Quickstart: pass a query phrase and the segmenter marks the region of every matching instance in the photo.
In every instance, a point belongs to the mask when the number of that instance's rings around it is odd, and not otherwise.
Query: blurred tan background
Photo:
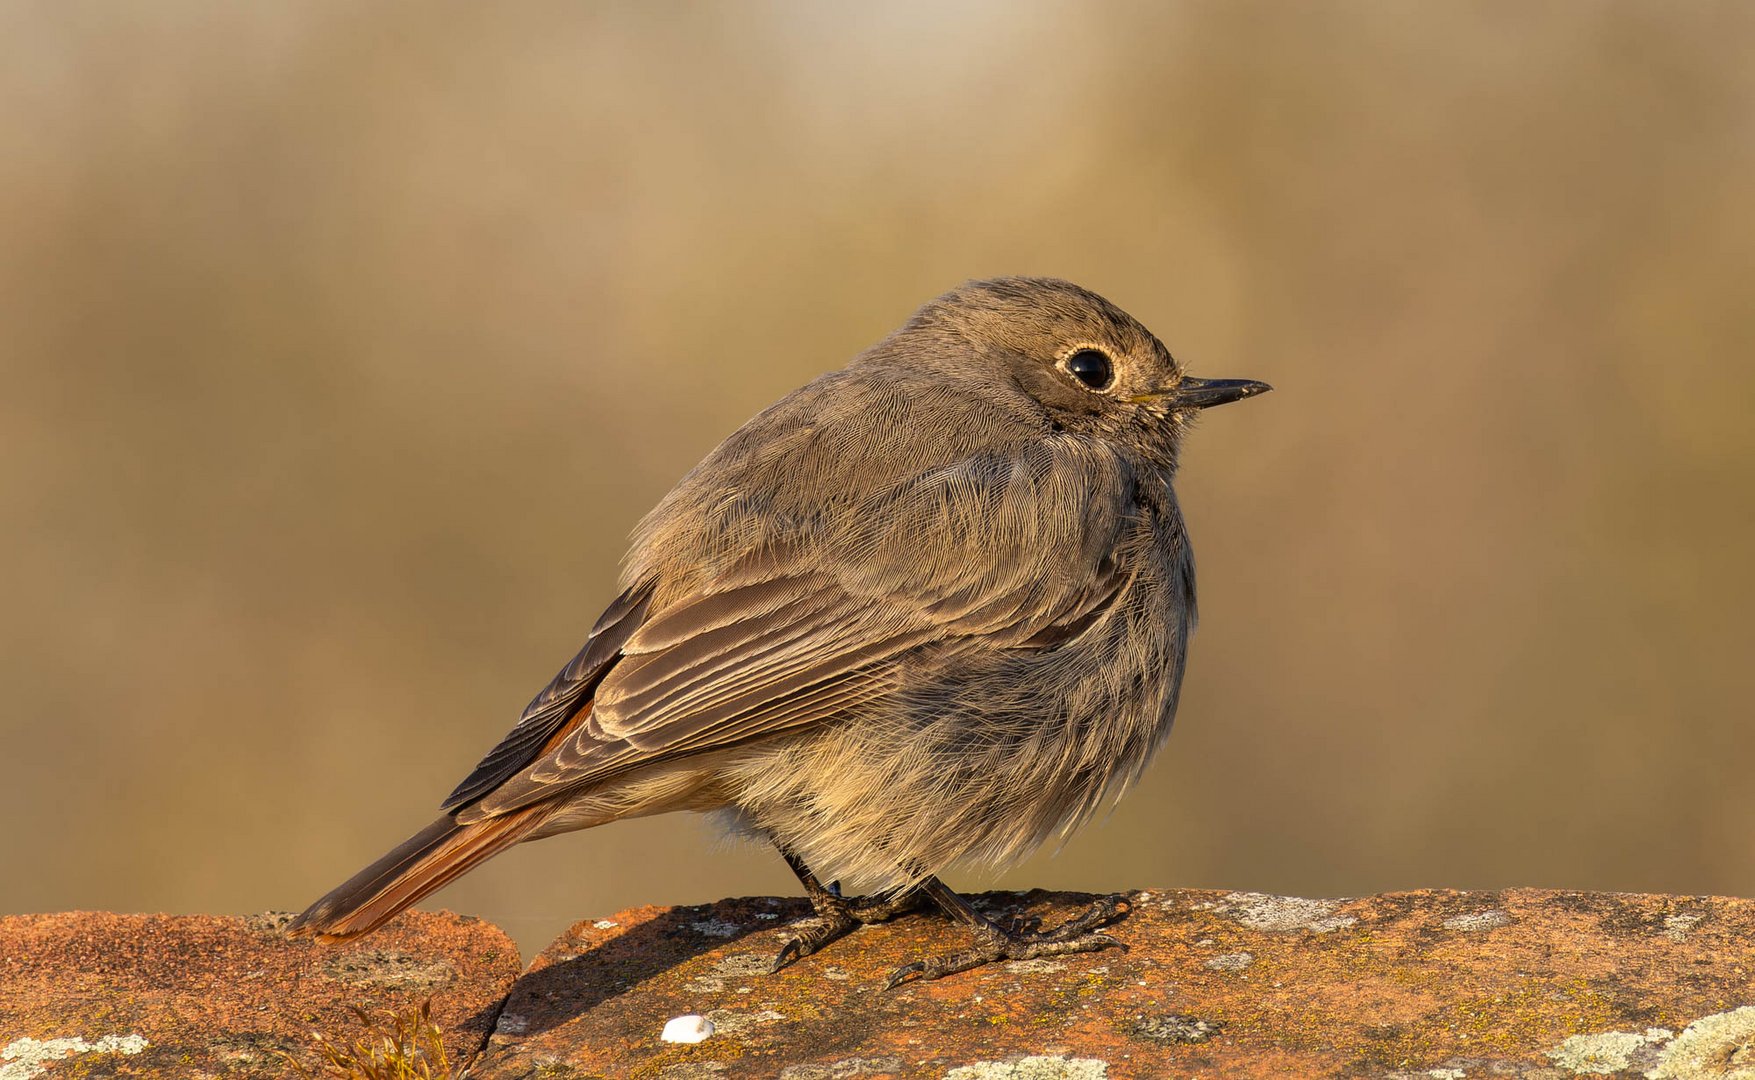
[[[225,912],[299,908],[417,827],[575,648],[605,602],[632,524],[708,448],[774,397],[844,360],[960,279],[1004,273],[1060,274],[1102,291],[1154,328],[1198,374],[1264,378],[1278,393],[1210,416],[1189,450],[1180,487],[1201,561],[1203,615],[1176,735],[1147,780],[1112,816],[1003,879],[1009,887],[1215,886],[1311,894],[1512,884],[1755,895],[1755,422],[1755,4],[1678,2],[753,5],[39,3],[0,4],[0,747],[0,911],[88,908]],[[501,922],[531,951],[569,921],[633,904],[796,890],[771,852],[719,844],[699,821],[667,817],[546,841],[498,859],[432,901]]]

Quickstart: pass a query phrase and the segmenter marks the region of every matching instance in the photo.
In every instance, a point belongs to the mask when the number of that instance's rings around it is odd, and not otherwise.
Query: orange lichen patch
[[[788,1078],[939,1078],[962,1066],[981,1066],[961,1075],[1005,1076],[1007,1060],[1066,1058],[1068,1075],[1125,1078],[1421,1075],[1435,1069],[1472,1075],[1556,1069],[1554,1053],[1569,1037],[1624,1032],[1648,1069],[1671,1037],[1695,1020],[1755,1001],[1755,904],[1741,900],[1571,894],[1526,890],[1501,893],[1415,892],[1336,902],[1188,891],[1138,893],[1133,914],[1113,930],[1131,949],[989,966],[939,981],[880,990],[887,971],[925,953],[959,948],[965,933],[943,919],[916,915],[862,930],[774,976],[765,972],[792,922],[809,914],[803,903],[749,898],[696,908],[644,908],[576,926],[540,956],[509,998],[500,1025],[472,1076]],[[1089,897],[1039,893],[978,898],[994,915],[1033,914],[1050,924],[1088,903]],[[666,1019],[690,1012],[716,1020],[706,1041],[682,1047],[659,1040]]]
[[[411,913],[358,944],[328,946],[281,937],[282,916],[236,917],[66,913],[0,917],[0,1053],[20,1060],[26,1048],[38,1052],[45,1080],[97,1071],[105,1075],[277,1075],[286,1071],[283,1052],[314,1068],[319,1063],[313,1030],[344,1042],[361,1027],[354,1006],[372,1011],[413,1009],[430,996],[433,1022],[443,1031],[447,1055],[464,1060],[479,1050],[521,965],[516,947],[504,933],[487,923],[446,913]],[[122,1039],[137,1050],[130,1053],[103,1053]],[[69,1049],[63,1057],[42,1053],[44,1045]]]

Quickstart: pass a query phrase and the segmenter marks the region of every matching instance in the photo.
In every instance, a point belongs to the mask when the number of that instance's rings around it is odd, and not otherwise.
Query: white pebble
[[[714,1024],[703,1016],[696,1014],[687,1014],[673,1018],[666,1023],[662,1033],[663,1041],[675,1043],[698,1043],[711,1036],[715,1030]]]

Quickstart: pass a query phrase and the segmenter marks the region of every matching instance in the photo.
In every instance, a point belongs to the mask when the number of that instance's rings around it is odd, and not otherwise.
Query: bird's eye
[[[1097,391],[1105,390],[1112,384],[1114,376],[1110,359],[1103,352],[1093,349],[1082,349],[1069,356],[1065,362],[1066,370],[1088,388]]]

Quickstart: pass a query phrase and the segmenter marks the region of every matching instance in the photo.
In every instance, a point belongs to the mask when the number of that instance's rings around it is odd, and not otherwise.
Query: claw
[[[1129,915],[1134,905],[1122,895],[1098,897],[1085,911],[1051,930],[1043,931],[1040,917],[1011,917],[1003,927],[930,874],[904,891],[875,896],[843,897],[838,880],[825,887],[802,860],[777,841],[782,856],[797,875],[817,916],[816,924],[787,940],[775,957],[769,972],[777,972],[816,952],[861,926],[886,921],[924,906],[929,899],[942,913],[972,930],[975,939],[967,949],[899,966],[890,973],[882,988],[889,990],[913,980],[931,980],[1000,960],[1018,960],[1127,947],[1111,935],[1095,932]]]
[[[969,948],[904,965],[891,972],[882,988],[887,991],[914,980],[931,980],[1001,960],[1023,960],[1116,948],[1126,950],[1127,946],[1113,936],[1095,931],[1124,917],[1132,908],[1121,897],[1100,898],[1084,912],[1052,930],[1040,931],[1040,919],[1021,920],[1014,925],[1029,925],[1030,930],[1005,929],[977,915],[971,925],[976,938]]]
[[[803,957],[813,954],[861,926],[887,921],[918,906],[919,896],[911,893],[898,896],[845,898],[834,895],[819,896],[813,900],[817,907],[817,924],[798,933],[784,944],[770,968],[770,974],[776,973]]]
[[[1050,940],[1061,940],[1072,937],[1110,925],[1123,919],[1131,913],[1132,905],[1120,896],[1107,896],[1096,901],[1083,913],[1042,936]]]
[[[816,925],[795,934],[782,947],[770,969],[770,974],[776,973],[797,960],[814,953],[856,929],[861,923],[843,907],[833,908],[818,916]]]
[[[775,974],[805,955],[802,949],[802,942],[800,938],[795,937],[786,942],[775,957],[769,969],[769,974]]]
[[[897,967],[888,977],[882,989],[888,991],[910,980],[912,976],[923,975],[926,969],[926,963],[918,961]]]

